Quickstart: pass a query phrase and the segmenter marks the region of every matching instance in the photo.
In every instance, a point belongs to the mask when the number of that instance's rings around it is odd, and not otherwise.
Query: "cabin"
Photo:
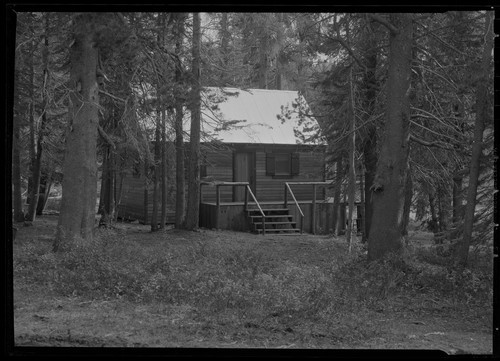
[[[325,155],[326,145],[314,137],[317,120],[300,116],[308,106],[297,91],[224,88],[205,88],[203,94],[202,123],[200,209],[199,226],[211,229],[227,229],[267,234],[276,233],[285,234],[308,233],[328,233],[333,212],[333,205],[326,195],[326,189],[330,183],[326,182],[325,165]],[[122,179],[121,194],[117,209],[119,218],[134,220],[147,224],[152,211],[152,186],[137,168]],[[173,165],[168,188],[169,209],[166,223],[175,223],[175,167]],[[183,129],[190,129],[188,118]]]

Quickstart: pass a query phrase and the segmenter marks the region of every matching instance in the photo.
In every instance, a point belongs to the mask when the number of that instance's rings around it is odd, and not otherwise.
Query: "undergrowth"
[[[477,255],[471,259],[471,267],[461,270],[452,269],[447,258],[440,257],[433,250],[413,249],[398,255],[390,255],[381,261],[368,263],[362,249],[356,249],[323,265],[313,264],[300,265],[290,261],[273,261],[265,254],[256,249],[244,248],[225,248],[207,241],[167,251],[160,246],[141,247],[140,243],[124,240],[115,231],[102,231],[90,244],[76,240],[70,246],[68,251],[53,253],[49,244],[31,240],[15,248],[14,261],[14,280],[44,285],[60,295],[77,295],[93,299],[123,299],[138,303],[160,302],[164,304],[187,305],[197,310],[198,317],[208,319],[229,313],[237,315],[236,319],[243,325],[279,323],[288,327],[311,324],[350,340],[377,334],[377,328],[368,322],[368,314],[391,302],[392,298],[401,295],[431,296],[443,303],[460,304],[464,307],[475,305],[491,305],[493,276],[490,257]],[[311,325],[310,338],[314,334]]]

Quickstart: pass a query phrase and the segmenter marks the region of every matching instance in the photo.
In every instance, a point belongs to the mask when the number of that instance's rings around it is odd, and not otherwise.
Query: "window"
[[[276,177],[285,177],[289,178],[295,175],[299,175],[299,153],[266,153],[266,175]]]
[[[275,164],[275,175],[290,175],[291,173],[291,159],[290,154],[282,153],[277,153],[279,154],[274,154]]]

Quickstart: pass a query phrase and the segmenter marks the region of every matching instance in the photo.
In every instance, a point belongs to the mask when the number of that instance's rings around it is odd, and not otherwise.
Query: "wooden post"
[[[265,220],[265,216],[262,216],[262,223],[263,231],[263,235],[265,235],[265,234],[266,230],[265,232],[266,227]]]
[[[220,209],[220,185],[216,185],[216,229],[219,229],[219,225]]]
[[[313,191],[312,210],[312,227],[311,225],[312,234],[317,234],[315,233],[316,227],[316,188],[317,188],[316,184],[313,184]]]
[[[284,208],[287,208],[288,201],[287,198],[288,193],[287,190],[287,185],[285,182],[284,189]]]
[[[246,212],[248,209],[248,189],[249,185],[246,185],[245,188],[245,208],[244,208]]]
[[[301,220],[300,231],[301,235],[303,232],[303,220],[304,216],[302,214],[301,216]]]

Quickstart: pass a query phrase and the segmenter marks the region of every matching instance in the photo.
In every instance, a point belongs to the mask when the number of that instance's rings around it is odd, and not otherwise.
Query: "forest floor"
[[[465,296],[457,280],[438,288],[439,270],[424,278],[425,271],[401,273],[401,277],[391,278],[394,273],[389,267],[366,271],[361,249],[357,259],[348,254],[344,238],[329,236],[259,236],[248,233],[208,230],[189,232],[172,229],[151,233],[148,226],[132,223],[117,223],[115,229],[103,231],[99,239],[108,239],[109,254],[102,248],[79,252],[74,258],[51,254],[51,242],[57,222],[57,215],[46,215],[38,218],[29,228],[20,224],[14,244],[14,340],[16,346],[32,346],[214,348],[401,349],[443,350],[447,353],[492,354],[492,319],[491,284],[484,293],[480,284]],[[432,247],[431,234],[413,231],[409,236],[414,249]],[[473,270],[469,280],[485,283]],[[386,272],[386,278],[368,278],[377,273]],[[391,284],[379,286],[380,279]],[[113,263],[114,257],[121,257],[118,263]],[[438,269],[435,261],[429,268]]]

